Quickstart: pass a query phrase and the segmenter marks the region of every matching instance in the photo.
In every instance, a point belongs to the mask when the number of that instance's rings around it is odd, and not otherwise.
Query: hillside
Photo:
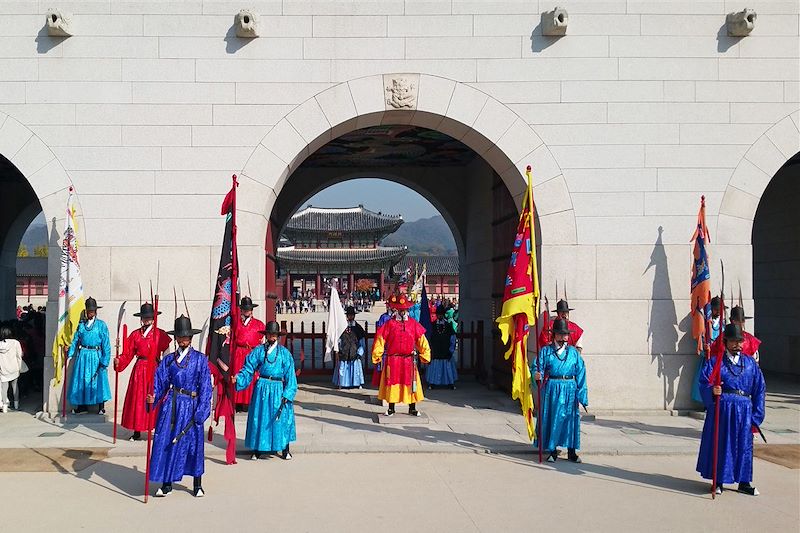
[[[406,222],[395,232],[381,242],[385,245],[406,245],[409,249],[409,255],[457,255],[455,241],[449,228],[441,215],[418,220],[411,222]]]

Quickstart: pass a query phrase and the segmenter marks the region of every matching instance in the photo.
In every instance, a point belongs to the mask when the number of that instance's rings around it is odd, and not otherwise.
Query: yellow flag
[[[539,290],[535,235],[533,224],[534,207],[532,185],[531,166],[526,169],[527,183],[527,193],[524,199],[505,282],[503,304],[501,314],[496,320],[504,344],[511,342],[505,355],[506,359],[513,356],[512,365],[512,398],[520,400],[522,413],[525,418],[529,436],[532,441],[535,433],[530,372],[527,355],[527,339],[530,329],[535,323],[538,312]]]

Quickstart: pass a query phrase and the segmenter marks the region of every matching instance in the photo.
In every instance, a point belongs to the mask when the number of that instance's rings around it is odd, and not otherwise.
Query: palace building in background
[[[112,330],[123,301],[129,326],[142,288],[159,280],[161,293],[184,290],[191,316],[200,323],[209,313],[225,221],[219,207],[235,172],[240,183],[237,207],[240,278],[258,304],[258,318],[269,318],[280,295],[277,273],[290,258],[279,251],[280,232],[317,191],[344,180],[375,176],[409,186],[430,201],[442,215],[457,241],[459,319],[483,322],[484,354],[478,374],[483,381],[507,387],[511,376],[493,322],[500,309],[504,278],[525,188],[524,167],[532,165],[540,283],[551,304],[567,292],[573,319],[584,328],[583,345],[594,409],[681,410],[695,407],[690,393],[697,362],[689,317],[690,243],[702,194],[706,197],[713,291],[721,290],[720,259],[725,263],[726,297],[742,295],[750,330],[762,339],[761,364],[764,371],[800,375],[800,221],[794,211],[800,200],[800,9],[797,1],[771,0],[694,2],[665,0],[546,1],[402,0],[268,0],[249,3],[253,28],[236,28],[241,4],[224,1],[80,1],[0,2],[0,316],[14,314],[17,248],[30,221],[43,211],[48,231],[48,347],[55,332],[59,275],[59,247],[69,187],[74,187],[78,209],[79,254],[85,293],[97,299]],[[403,254],[378,259],[377,238],[361,250],[373,276]],[[315,283],[318,270],[304,258],[284,270]],[[45,386],[44,411],[56,412],[62,390]],[[340,273],[357,276],[360,261],[337,248],[324,253],[349,255]],[[171,298],[163,298],[163,317],[173,316]],[[52,379],[52,365],[45,364],[45,385]]]
[[[356,279],[365,279],[384,296],[386,278],[392,274],[392,268],[407,254],[406,246],[380,246],[381,240],[398,229],[404,223],[401,216],[372,212],[361,205],[351,208],[320,208],[309,205],[292,216],[282,230],[282,235],[288,240],[289,246],[279,246],[277,250],[277,261],[283,284],[283,299],[290,299],[297,294],[305,295],[312,290],[315,298],[320,299],[326,297],[326,287],[322,281],[334,276],[340,279],[339,289],[350,293],[356,290]]]

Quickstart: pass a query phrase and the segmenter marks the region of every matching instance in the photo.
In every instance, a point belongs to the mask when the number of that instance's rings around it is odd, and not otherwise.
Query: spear
[[[714,395],[714,434],[713,447],[712,470],[712,487],[711,489],[712,499],[715,499],[717,483],[718,466],[719,432],[720,400],[719,395]],[[721,386],[721,362],[724,355],[724,335],[725,313],[724,286],[724,262],[720,260],[721,266],[722,288],[720,295],[720,307],[722,330],[723,353],[717,355],[712,375],[714,381],[712,386]],[[709,349],[709,359],[710,357],[710,347]]]
[[[144,499],[145,505],[148,500],[149,491],[151,452],[152,454],[152,431],[155,409],[149,409],[148,416],[148,424],[147,428],[148,434],[146,456]],[[154,308],[154,316],[153,329],[155,336],[155,342],[152,343],[152,353],[148,364],[153,365],[157,358],[158,346],[158,328],[159,300],[158,289],[160,277],[160,260],[157,263],[157,277],[156,292],[153,296]],[[154,372],[150,372],[150,368],[148,368],[149,383],[148,388],[148,395],[154,395]],[[151,283],[151,295],[152,293],[152,281]]]
[[[118,360],[120,353],[120,332],[122,331],[123,341],[127,336],[127,325],[125,325],[123,330],[121,330],[122,321],[125,311],[125,307],[126,301],[123,301],[118,312],[117,330],[117,335],[115,349],[115,361]],[[115,363],[115,380],[114,403],[114,414],[113,437],[113,443],[116,444],[118,413],[118,401],[119,379],[119,371]]]

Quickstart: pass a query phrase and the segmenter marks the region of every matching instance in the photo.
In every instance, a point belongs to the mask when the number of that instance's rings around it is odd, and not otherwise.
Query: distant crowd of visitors
[[[7,412],[10,408],[19,409],[21,399],[33,393],[42,391],[42,374],[45,351],[45,307],[28,305],[16,307],[16,320],[0,322],[0,411]]]

